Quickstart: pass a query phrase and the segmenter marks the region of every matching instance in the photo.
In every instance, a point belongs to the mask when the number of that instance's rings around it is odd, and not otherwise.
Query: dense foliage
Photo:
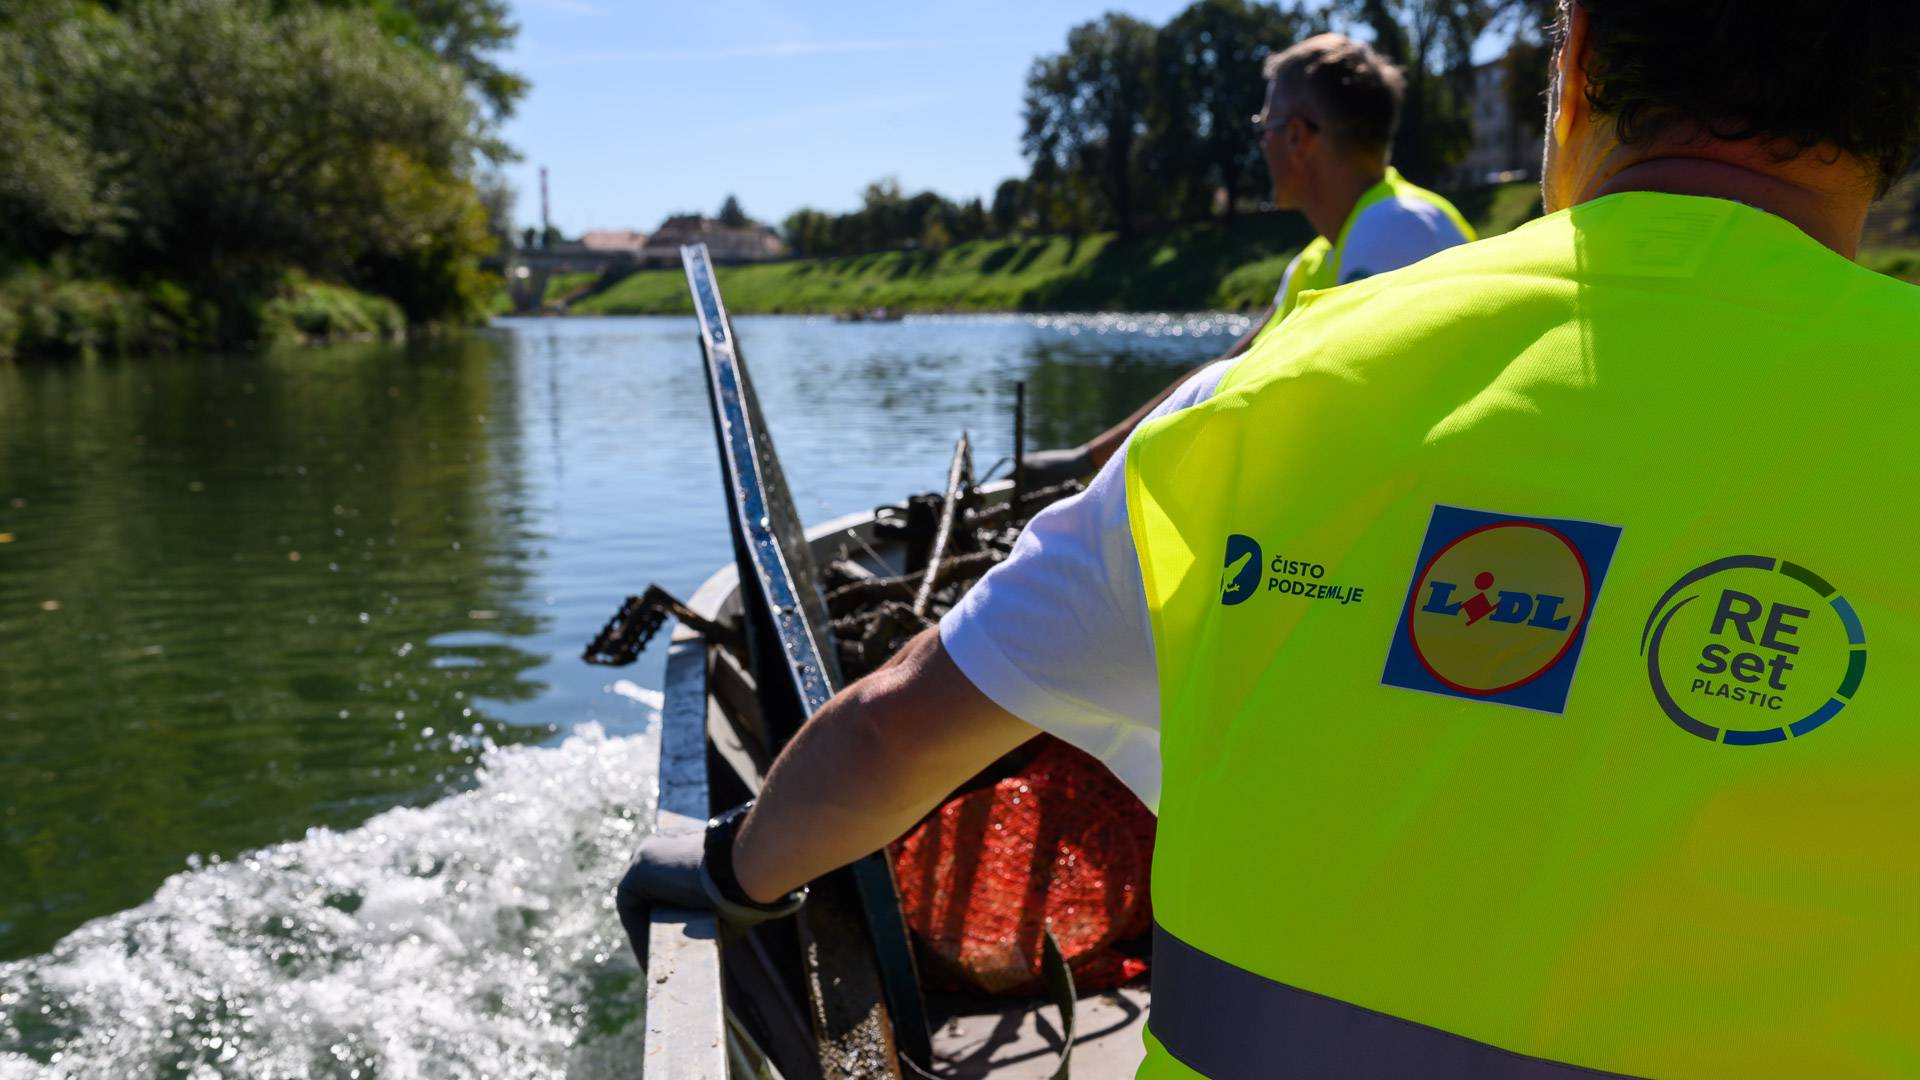
[[[807,209],[796,211],[784,221],[784,232],[796,255],[813,255],[861,252],[906,246],[920,246],[939,251],[952,243],[990,235],[987,213],[978,199],[958,205],[929,190],[907,197],[896,180],[890,177],[867,185],[860,210],[838,215]]]
[[[891,180],[868,186],[860,210],[838,215],[807,209],[789,216],[784,230],[799,255],[836,255],[903,247],[939,249],[950,243],[1037,233],[1135,232],[1234,214],[1265,199],[1268,181],[1248,119],[1263,106],[1262,61],[1309,34],[1335,27],[1367,39],[1408,72],[1408,93],[1393,159],[1416,181],[1439,184],[1470,147],[1474,45],[1491,34],[1506,43],[1507,86],[1514,108],[1539,110],[1546,69],[1545,31],[1555,0],[1350,0],[1286,7],[1254,0],[1196,0],[1161,27],[1115,12],[1071,29],[1062,52],[1035,59],[1026,78],[1022,144],[1030,172],[999,184],[989,205],[952,202],[930,191],[906,197]]]
[[[17,282],[30,275],[93,279],[149,296],[172,295],[184,340],[253,340],[276,301],[311,280],[335,282],[392,299],[411,321],[467,319],[481,312],[491,287],[478,262],[496,244],[475,172],[506,154],[493,132],[525,86],[486,58],[511,38],[503,0],[279,0],[175,0],[114,4],[59,0],[0,0],[0,276]]]

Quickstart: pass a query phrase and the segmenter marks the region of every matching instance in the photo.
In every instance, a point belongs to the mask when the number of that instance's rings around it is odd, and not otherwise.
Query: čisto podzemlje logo
[[[1343,607],[1361,602],[1366,591],[1363,586],[1328,581],[1329,574],[1326,566],[1318,562],[1287,557],[1287,553],[1277,554],[1265,561],[1262,546],[1253,537],[1236,533],[1228,535],[1220,586],[1221,603],[1226,606],[1240,605],[1262,591],[1308,601],[1323,601]]]
[[[1688,572],[1663,595],[1648,618],[1641,642],[1653,695],[1671,720],[1680,728],[1703,739],[1728,745],[1754,745],[1780,742],[1805,735],[1832,720],[1858,692],[1866,668],[1866,637],[1853,606],[1833,585],[1808,568],[1769,556],[1743,555],[1716,560]]]
[[[1261,547],[1256,540],[1243,534],[1232,534],[1228,537],[1221,583],[1221,600],[1224,605],[1237,605],[1251,598],[1259,589],[1263,567]]]

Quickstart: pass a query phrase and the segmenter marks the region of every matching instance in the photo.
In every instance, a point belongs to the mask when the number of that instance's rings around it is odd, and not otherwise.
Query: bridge
[[[482,267],[503,276],[516,313],[535,312],[542,307],[549,280],[554,274],[590,272],[604,275],[611,271],[621,276],[649,264],[631,251],[587,250],[576,244],[567,244],[555,249],[518,249],[485,261]]]

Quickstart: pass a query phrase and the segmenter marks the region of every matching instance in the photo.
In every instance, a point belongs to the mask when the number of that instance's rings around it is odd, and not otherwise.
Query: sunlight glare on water
[[[631,1075],[643,1040],[637,966],[619,927],[610,887],[652,815],[635,792],[649,792],[657,745],[653,733],[613,738],[588,725],[555,747],[488,747],[475,788],[420,808],[389,809],[350,831],[311,830],[304,838],[173,875],[146,905],[84,925],[44,956],[0,965],[0,1077],[211,1076],[360,1078],[373,1076],[538,1077]]]

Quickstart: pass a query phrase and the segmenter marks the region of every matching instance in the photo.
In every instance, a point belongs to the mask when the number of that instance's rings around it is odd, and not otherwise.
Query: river
[[[642,1038],[637,970],[611,910],[610,884],[650,817],[652,730],[664,649],[621,671],[585,666],[578,652],[623,597],[654,581],[684,596],[731,555],[700,365],[688,318],[511,320],[460,338],[233,356],[182,356],[0,369],[0,1076],[632,1076]],[[1011,450],[1013,384],[1028,383],[1030,446],[1066,445],[1098,430],[1245,330],[1244,319],[1210,316],[953,316],[854,326],[798,316],[741,318],[737,330],[803,516],[815,521],[937,486],[958,433],[970,429],[982,468]]]

